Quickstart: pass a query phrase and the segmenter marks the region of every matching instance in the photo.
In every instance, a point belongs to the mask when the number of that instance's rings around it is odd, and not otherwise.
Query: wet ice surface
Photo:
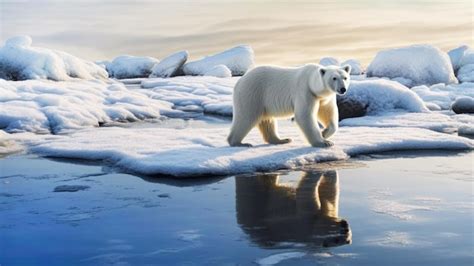
[[[177,264],[236,265],[302,265],[311,263],[353,265],[397,265],[401,264],[432,265],[473,265],[473,238],[473,153],[424,153],[420,154],[386,154],[363,157],[341,164],[337,163],[319,164],[311,170],[257,174],[233,177],[220,177],[177,180],[154,177],[140,177],[115,172],[106,166],[76,161],[59,161],[23,155],[11,156],[0,160],[0,265],[32,264],[65,265],[132,265],[143,264],[166,265]],[[90,188],[72,193],[54,193],[57,186],[86,186]]]

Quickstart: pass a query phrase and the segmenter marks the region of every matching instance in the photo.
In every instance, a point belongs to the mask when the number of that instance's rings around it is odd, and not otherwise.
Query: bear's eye
[[[335,77],[333,77],[334,82],[337,78]]]
[[[347,77],[342,78],[345,80],[347,80]]]

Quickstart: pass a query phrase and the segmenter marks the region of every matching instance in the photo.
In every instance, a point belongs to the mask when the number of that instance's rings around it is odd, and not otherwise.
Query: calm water
[[[346,163],[320,164],[305,171],[290,171],[230,177],[176,180],[153,177],[139,177],[115,172],[108,167],[84,162],[49,160],[32,156],[19,155],[0,159],[0,265],[135,265],[139,264],[160,265],[246,265],[272,263],[280,261],[281,265],[299,265],[319,263],[330,265],[473,265],[473,153],[466,153],[434,153],[385,155],[362,157]],[[53,192],[60,185],[81,186],[77,192]]]

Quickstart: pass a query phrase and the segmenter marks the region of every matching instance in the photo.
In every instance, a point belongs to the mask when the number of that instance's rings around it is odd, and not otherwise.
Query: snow
[[[418,95],[406,87],[397,82],[383,79],[373,79],[371,80],[351,81],[349,89],[345,96],[351,100],[362,103],[367,106],[367,114],[375,114],[397,109],[402,109],[411,112],[424,112],[428,111],[423,102]]]
[[[360,75],[364,72],[363,71],[360,61],[359,61],[355,59],[350,59],[345,61],[340,65],[342,66],[346,65],[350,65],[351,67],[350,75]]]
[[[414,45],[408,47],[389,49],[378,52],[376,56],[367,69],[367,77],[385,77],[393,79],[398,78],[402,78],[410,80],[410,84],[405,84],[410,86],[423,85],[430,85],[438,83],[458,83],[454,74],[450,59],[446,53],[435,47],[430,45]]]
[[[460,62],[466,51],[469,47],[467,45],[463,45],[461,46],[456,48],[449,51],[448,54],[449,56],[454,70],[457,71],[460,67]]]
[[[184,64],[188,60],[189,55],[187,51],[182,51],[175,53],[164,58],[160,62],[153,66],[151,70],[150,78],[157,77],[165,78],[172,77],[178,74]]]
[[[146,57],[123,55],[115,58],[111,63],[107,65],[107,70],[110,76],[118,79],[133,78],[148,77],[150,74],[155,64],[159,63],[159,60],[155,58],[144,56]]]
[[[331,57],[324,57],[320,59],[319,64],[325,66],[335,65],[336,66],[340,66],[340,62],[337,58]]]
[[[222,78],[231,77],[232,75],[231,71],[224,65],[220,64],[222,65],[217,65],[208,70],[204,75],[205,76],[212,76]]]
[[[413,87],[410,89],[414,92],[427,104],[431,105],[430,109],[441,110],[450,110],[453,102],[457,97],[464,96],[474,97],[474,83],[463,83],[459,84],[452,84],[448,85],[442,84],[436,84],[429,87],[425,85]]]
[[[474,112],[474,98],[472,97],[468,97],[464,96],[466,97],[460,97],[455,100],[451,107],[454,112],[458,114],[467,113],[473,114]]]
[[[17,152],[22,150],[22,147],[12,140],[10,134],[7,133],[3,131],[0,131],[0,158],[4,155],[5,155]]]
[[[6,81],[0,80],[0,92],[6,92],[4,97],[0,97],[0,128],[8,132],[16,132],[27,131],[41,133],[59,133],[66,130],[78,129],[84,127],[98,126],[103,123],[107,123],[115,121],[135,121],[150,118],[159,118],[162,113],[176,112],[171,109],[171,104],[163,101],[151,99],[145,95],[129,90],[121,83],[111,81],[107,82],[101,80],[81,81],[68,81],[54,82],[46,80]]]
[[[229,129],[228,124],[203,127],[175,128],[125,128],[110,127],[81,130],[68,135],[58,135],[53,138],[25,140],[31,151],[46,156],[98,160],[105,160],[114,166],[130,172],[149,175],[195,176],[202,175],[223,175],[294,168],[317,162],[344,159],[362,154],[398,150],[443,149],[473,149],[474,142],[470,139],[419,128],[403,127],[386,128],[368,127],[341,127],[333,139],[337,145],[329,148],[314,148],[308,145],[294,123],[281,123],[280,132],[281,136],[293,138],[293,142],[285,145],[272,145],[264,144],[258,130],[254,129],[244,141],[257,145],[252,148],[229,147],[225,140]]]
[[[49,79],[59,81],[69,80],[73,78],[88,79],[88,80],[97,78],[104,79],[108,77],[107,73],[104,69],[92,62],[81,59],[64,52],[31,46],[33,40],[28,36],[17,36],[7,40],[4,46],[0,48],[0,78],[12,80],[41,79]]]
[[[249,69],[253,67],[254,63],[254,53],[251,47],[246,45],[241,45],[224,51],[220,53],[206,57],[196,61],[186,63],[183,68],[185,75],[203,75],[216,65],[225,65],[232,72],[232,76],[240,76],[246,73]]]

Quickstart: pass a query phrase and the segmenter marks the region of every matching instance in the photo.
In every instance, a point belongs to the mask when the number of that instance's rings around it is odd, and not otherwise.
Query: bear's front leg
[[[338,129],[338,121],[339,119],[337,105],[336,101],[336,97],[334,97],[328,101],[322,102],[320,102],[320,104],[318,112],[318,118],[324,127],[324,129],[322,133],[323,138],[327,139],[333,135]]]
[[[314,112],[319,109],[319,103],[313,100],[308,100],[296,104],[295,116],[295,120],[303,132],[306,138],[310,144],[314,147],[328,147],[334,145],[334,143],[323,138],[318,124],[314,118]]]

